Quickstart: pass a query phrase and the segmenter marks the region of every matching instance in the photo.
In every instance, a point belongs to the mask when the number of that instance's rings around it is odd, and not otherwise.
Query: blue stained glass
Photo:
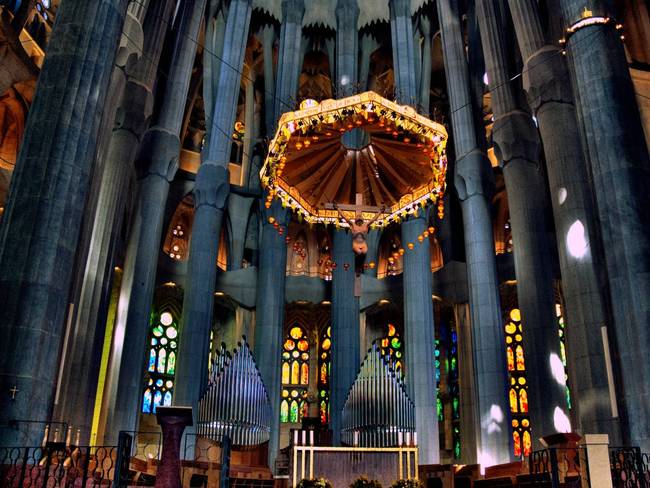
[[[163,406],[171,406],[172,396],[171,392],[167,391],[164,396],[163,401]]]
[[[150,413],[151,409],[151,402],[152,398],[151,391],[150,389],[147,389],[144,394],[143,399],[143,405],[142,409],[143,413]]]
[[[457,341],[457,335],[455,331],[452,331],[451,335],[452,337],[452,342],[455,344]]]
[[[163,380],[162,379],[158,379],[156,382],[156,386],[158,387],[162,387],[163,383]]]
[[[161,405],[162,399],[162,394],[160,391],[156,391],[154,395],[153,408],[153,409],[152,413],[156,413],[156,408]]]
[[[156,354],[155,349],[152,348],[150,351],[149,365],[148,370],[151,371],[155,371],[156,359]]]

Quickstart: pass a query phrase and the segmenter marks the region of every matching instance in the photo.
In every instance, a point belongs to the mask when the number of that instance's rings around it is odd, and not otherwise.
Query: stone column
[[[370,34],[366,32],[361,36],[361,58],[359,62],[359,76],[358,80],[359,86],[359,91],[363,92],[368,89],[368,83],[370,63],[370,58],[372,54],[379,46],[379,45],[375,38]]]
[[[389,0],[392,46],[396,97],[401,103],[415,106],[417,102],[417,87],[413,42],[413,28],[410,9],[410,1],[406,0]]]
[[[302,21],[305,9],[304,0],[282,0],[282,9],[283,17],[280,34],[280,43],[278,55],[277,74],[277,80],[275,94],[273,129],[275,131],[277,121],[282,113],[295,109],[294,98],[297,92],[298,85],[299,69],[302,64],[301,54],[302,30]]]
[[[269,444],[269,466],[275,472],[275,461],[279,447],[280,427],[281,362],[285,308],[285,287],[287,254],[286,233],[290,215],[288,210],[283,208],[279,201],[275,199],[269,209],[262,209],[260,214],[261,222],[261,234],[259,242],[259,268],[257,278],[255,345],[255,356],[272,405],[271,422],[271,436]],[[276,230],[276,226],[284,229],[283,236]]]
[[[144,46],[140,46],[142,57],[135,66],[125,67],[126,84],[106,152],[94,216],[83,241],[90,243],[79,295],[75,320],[75,334],[63,378],[60,396],[60,417],[81,431],[82,444],[88,440],[94,408],[99,362],[95,359],[103,337],[103,325],[106,321],[110,288],[112,278],[116,243],[122,224],[129,183],[134,174],[133,163],[140,140],[144,132],[153,107],[152,88],[167,26],[173,5],[171,0],[154,3],[145,16],[143,27],[133,25],[132,29],[144,29]],[[122,43],[128,49],[117,56],[127,61],[133,49],[132,43]],[[133,1],[128,10],[133,9]]]
[[[265,123],[267,135],[270,139],[274,136],[275,122],[275,102],[273,96],[275,92],[273,53],[273,46],[275,38],[275,31],[273,26],[267,25],[261,30],[261,40],[263,48],[264,78],[264,95]]]
[[[647,407],[650,396],[650,357],[647,353],[650,343],[650,302],[647,291],[650,287],[650,275],[647,264],[650,253],[650,191],[650,160],[623,46],[618,33],[612,25],[596,25],[577,30],[568,40],[566,45],[567,57],[576,95],[579,118],[584,126],[586,147],[593,181],[606,261],[623,382],[623,395],[619,395],[619,402],[627,412],[629,443],[640,446],[643,451],[650,451],[650,412]],[[561,0],[560,5],[567,26],[579,20],[585,4],[577,0]],[[595,15],[606,15],[605,2],[594,0],[588,5]]]
[[[111,443],[120,430],[137,430],[146,359],[146,345],[158,258],[163,232],[164,211],[170,184],[177,170],[180,147],[179,137],[189,84],[196,51],[195,39],[202,21],[206,0],[189,0],[184,3],[174,44],[174,53],[165,87],[165,95],[156,124],[144,134],[138,165],[144,169],[134,221],[128,245],[126,262],[111,361],[112,376],[109,396],[114,402],[109,408],[109,420],[107,424],[107,441]]]
[[[230,3],[224,37],[223,55],[219,75],[218,96],[215,101],[210,132],[210,143],[203,153],[203,162],[197,174],[194,192],[195,213],[190,247],[182,317],[179,339],[179,348],[173,404],[192,406],[196,416],[198,410],[198,402],[206,385],[208,368],[208,358],[214,303],[214,294],[217,266],[218,246],[224,207],[230,190],[228,171],[232,134],[241,82],[241,72],[231,68],[243,66],[251,13],[251,0],[235,0]]]
[[[510,10],[513,18],[520,50],[525,61],[523,80],[531,109],[536,115],[546,157],[546,166],[550,186],[565,302],[567,346],[573,409],[573,415],[577,422],[576,428],[582,432],[605,432],[614,438],[619,438],[618,421],[612,417],[609,386],[606,371],[607,367],[601,329],[607,322],[597,269],[601,266],[591,190],[571,88],[569,75],[565,59],[556,47],[545,44],[537,4],[534,0],[509,0]],[[575,235],[584,242],[572,243]],[[588,242],[597,242],[593,247]]]
[[[545,189],[546,185],[539,159],[539,141],[532,117],[518,107],[507,70],[507,56],[500,11],[501,0],[481,0],[476,3],[495,119],[493,137],[496,155],[502,165],[508,194],[513,241],[518,300],[522,318],[529,400],[529,411],[534,448],[541,436],[571,430],[565,394],[564,369],[561,361],[553,282],[553,257],[548,240],[546,214],[549,204]]]
[[[423,14],[420,19],[420,29],[423,38],[422,61],[421,75],[419,81],[419,110],[422,115],[429,116],[431,84],[431,44],[432,44],[430,19]]]
[[[251,209],[254,199],[233,193],[229,195],[228,204],[228,213],[230,225],[229,228],[230,244],[228,258],[228,271],[242,269],[242,264],[244,253],[246,235],[248,228],[248,221]]]
[[[401,224],[402,241],[406,247],[410,243],[414,243],[414,248],[403,255],[404,305],[404,335],[406,367],[406,384],[409,395],[415,405],[415,420],[418,439],[421,464],[435,464],[440,462],[438,423],[435,419],[436,405],[436,392],[434,354],[434,323],[432,297],[432,276],[430,268],[430,259],[429,242],[426,238],[420,243],[417,238],[428,228],[426,214],[422,213],[410,218]]]
[[[337,267],[332,271],[331,328],[332,350],[331,363],[330,408],[330,427],[332,431],[334,445],[340,445],[341,415],[348,392],[354,381],[359,370],[360,362],[359,299],[354,296],[355,272],[355,257],[352,247],[352,237],[350,232],[344,229],[337,229],[333,231],[332,246],[332,258]]]
[[[208,128],[211,124],[210,119],[218,93],[219,79],[219,74],[221,63],[220,58],[223,52],[224,39],[227,11],[227,7],[218,0],[209,0],[208,10],[206,16],[205,39],[205,48],[203,54],[203,85],[204,109]],[[210,134],[206,132],[204,140],[204,145],[208,147]]]
[[[102,2],[88,2],[84,0],[67,0],[60,8],[29,116],[0,231],[0,295],[4,304],[0,308],[0,331],[3,338],[0,348],[0,445],[37,445],[42,429],[39,425],[8,427],[7,423],[14,419],[49,420],[54,390],[76,245],[80,229],[84,204],[94,160],[101,118],[101,109],[106,98],[128,0],[106,0]]]
[[[372,229],[368,232],[366,241],[368,249],[365,260],[365,264],[375,263],[373,268],[368,267],[364,270],[364,274],[377,278],[379,255],[379,246],[382,233],[380,229]]]
[[[242,158],[240,178],[240,186],[246,187],[249,180],[249,176],[252,162],[253,136],[255,131],[254,124],[255,109],[254,98],[255,92],[254,88],[255,78],[255,74],[253,70],[248,70],[248,75],[244,82],[245,88],[245,119],[244,123],[245,131],[242,143],[243,148],[242,153]]]
[[[335,63],[336,71],[335,92],[337,98],[343,98],[358,92],[357,86],[358,56],[359,49],[357,24],[359,13],[359,8],[356,0],[338,0],[336,8],[337,29],[336,34],[336,56]],[[362,139],[360,131],[352,130],[344,133],[342,137],[343,144],[347,147],[359,147]]]
[[[463,331],[460,321],[458,335],[467,343],[471,340],[474,366],[476,417],[463,413],[464,418],[473,419],[473,425],[463,425],[463,430],[472,429],[477,433],[476,452],[463,452],[465,462],[478,461],[484,466],[506,462],[510,460],[509,410],[504,336],[498,285],[491,214],[491,200],[494,189],[493,172],[486,155],[478,149],[479,145],[474,119],[468,67],[462,34],[457,0],[439,0],[437,4],[449,97],[454,146],[457,157],[455,167],[454,182],[461,204],[464,226],[465,246],[471,320],[468,325],[472,331]]]

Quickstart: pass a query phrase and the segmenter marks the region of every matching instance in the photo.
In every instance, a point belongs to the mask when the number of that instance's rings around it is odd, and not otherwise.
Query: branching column
[[[607,322],[597,270],[600,265],[599,246],[588,243],[598,241],[589,178],[581,144],[581,136],[573,102],[570,80],[565,58],[556,47],[545,44],[537,3],[533,0],[510,0],[509,4],[515,27],[520,50],[525,61],[523,80],[530,106],[537,118],[546,158],[546,164],[550,187],[566,307],[568,359],[574,416],[578,422],[577,429],[583,432],[609,433],[611,441],[619,438],[618,423],[612,414],[605,351],[608,346],[604,343],[601,329]],[[584,241],[574,243],[574,236]]]
[[[128,0],[106,0],[102,2],[88,2],[84,0],[67,0],[60,8],[29,116],[0,231],[0,331],[3,337],[0,347],[0,445],[39,445],[42,424],[8,426],[9,421],[17,419],[49,420],[56,379],[58,361],[76,246],[99,133],[101,107],[106,98]]]
[[[334,445],[340,445],[341,416],[348,392],[356,377],[360,364],[359,303],[359,299],[354,295],[355,275],[355,255],[352,249],[352,234],[344,229],[337,229],[333,231],[332,248],[332,258],[336,266],[332,273],[331,335],[332,343],[331,369],[332,373],[330,397],[330,427],[332,431]]]
[[[299,70],[302,65],[301,55],[302,29],[302,22],[305,9],[304,0],[282,0],[283,19],[280,34],[280,42],[278,56],[275,104],[275,118],[273,128],[282,113],[293,110],[295,106],[294,100],[298,87]]]
[[[140,193],[128,246],[121,299],[118,311],[111,362],[112,378],[108,397],[115,402],[110,408],[107,426],[107,442],[115,441],[119,430],[136,430],[141,399],[146,357],[145,353],[159,251],[163,232],[164,207],[167,200],[170,184],[177,170],[180,147],[179,137],[196,47],[195,39],[203,17],[206,0],[189,0],[184,3],[179,26],[174,45],[174,53],[165,89],[165,96],[157,123],[145,133],[141,147],[139,164],[146,172],[140,183]]]
[[[650,160],[623,46],[613,25],[595,25],[577,30],[568,40],[566,47],[568,62],[575,85],[579,118],[584,126],[587,155],[590,163],[603,242],[606,251],[605,258],[610,287],[612,308],[615,316],[615,330],[623,381],[623,395],[619,396],[619,402],[627,411],[628,435],[627,441],[647,452],[650,448],[650,356],[647,352],[650,348],[650,232]],[[586,2],[576,0],[559,0],[567,26],[580,20]],[[607,15],[605,8],[608,2],[593,0],[587,3],[594,15]]]
[[[269,445],[269,466],[275,471],[275,461],[279,447],[280,427],[281,361],[285,307],[285,280],[287,255],[286,232],[281,236],[276,228],[282,227],[286,231],[290,216],[289,211],[283,208],[279,201],[275,199],[269,209],[263,208],[261,212],[261,236],[259,242],[259,267],[257,278],[255,345],[255,356],[270,399],[272,408],[271,419],[271,435]]]
[[[510,446],[505,345],[499,295],[490,202],[494,189],[492,168],[486,156],[479,150],[471,98],[469,74],[461,28],[457,0],[438,0],[438,10],[455,149],[457,156],[455,167],[454,182],[460,200],[463,217],[471,323],[471,331],[461,332],[460,336],[472,339],[472,346],[477,410],[479,418],[474,418],[474,430],[477,434],[477,453],[466,453],[470,458],[464,461],[477,461],[484,465],[508,462],[510,458]]]
[[[545,189],[546,185],[539,159],[539,140],[531,115],[518,108],[507,70],[507,56],[499,10],[501,0],[481,0],[476,3],[495,119],[493,134],[496,155],[502,163],[508,194],[513,239],[518,301],[522,317],[529,399],[529,409],[534,445],[541,436],[570,430],[564,380],[564,371],[561,359],[555,303],[553,276],[553,258],[548,237],[545,212],[549,206]]]
[[[231,135],[235,121],[237,105],[241,82],[241,72],[232,68],[243,66],[251,13],[251,0],[234,0],[230,3],[225,29],[222,61],[220,66],[218,93],[212,111],[209,145],[203,152],[203,161],[197,175],[194,190],[195,213],[189,254],[188,267],[179,340],[179,350],[176,375],[176,388],[173,401],[175,405],[192,405],[196,419],[198,403],[207,381],[210,334],[213,321],[214,295],[217,266],[218,247],[224,209],[230,190],[228,167],[231,148]]]
[[[413,28],[410,9],[410,2],[406,0],[389,0],[391,32],[396,96],[400,103],[407,104],[414,106],[417,104],[417,86],[415,62],[415,53],[413,45]]]

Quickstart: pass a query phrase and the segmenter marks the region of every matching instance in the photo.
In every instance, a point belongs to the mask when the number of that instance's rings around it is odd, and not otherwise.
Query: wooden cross
[[[366,212],[379,213],[383,211],[381,207],[365,205],[363,203],[363,195],[360,193],[356,193],[355,198],[355,205],[347,204],[341,204],[337,205],[338,209],[344,211],[355,211],[355,218],[361,218],[362,212]],[[325,205],[325,209],[330,210],[335,210],[334,204],[329,203]]]
[[[12,400],[15,400],[16,393],[21,390],[19,390],[15,385],[9,390],[12,396]]]

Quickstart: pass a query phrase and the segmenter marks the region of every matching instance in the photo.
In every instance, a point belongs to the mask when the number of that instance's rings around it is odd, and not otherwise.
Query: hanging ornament
[[[431,235],[432,234],[435,232],[435,228],[433,226],[429,226],[431,227],[428,227],[428,231]]]
[[[423,242],[424,238],[424,236],[423,235],[419,235],[417,238],[419,242]]]
[[[400,248],[398,252],[400,256],[403,256],[405,252],[404,248]]]
[[[410,242],[407,245],[408,249],[411,250],[414,248],[414,244]]]
[[[275,222],[275,218],[273,216],[269,216],[271,217],[268,217],[268,221],[270,224],[274,224]]]

